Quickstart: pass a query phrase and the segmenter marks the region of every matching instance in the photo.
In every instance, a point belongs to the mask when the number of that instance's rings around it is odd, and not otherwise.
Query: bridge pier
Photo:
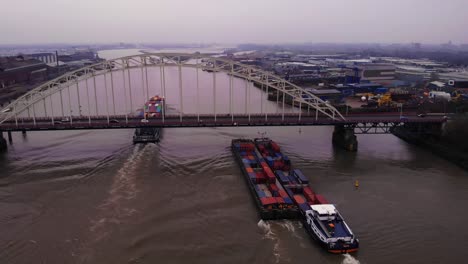
[[[356,136],[354,132],[354,128],[344,127],[346,126],[340,125],[336,125],[334,129],[332,140],[333,144],[348,151],[357,151],[358,145],[357,137]]]
[[[3,136],[3,131],[0,131],[0,152],[3,152],[7,150],[7,143],[4,137]]]

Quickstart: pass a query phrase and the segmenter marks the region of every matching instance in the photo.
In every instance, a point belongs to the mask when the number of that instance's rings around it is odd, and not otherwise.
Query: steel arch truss
[[[354,129],[354,133],[357,134],[387,134],[392,133],[393,129],[397,127],[402,126],[406,123],[402,122],[358,122],[360,123],[348,124],[344,125],[344,127],[350,129]]]
[[[252,66],[242,64],[231,60],[198,53],[189,54],[179,53],[146,53],[109,60],[70,72],[37,87],[19,98],[4,108],[0,113],[0,125],[6,121],[16,119],[18,115],[27,110],[34,104],[79,82],[112,72],[122,71],[135,68],[176,66],[179,67],[190,67],[215,72],[224,72],[230,75],[244,79],[250,82],[256,83],[271,91],[276,91],[283,95],[283,106],[285,97],[292,98],[292,103],[300,108],[307,107],[316,110],[316,115],[321,114],[336,120],[345,120],[338,110],[316,96],[306,90],[283,79],[271,73],[264,71]]]

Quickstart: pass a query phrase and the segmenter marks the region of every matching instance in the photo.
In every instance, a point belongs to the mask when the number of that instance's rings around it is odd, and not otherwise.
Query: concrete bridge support
[[[6,151],[7,149],[7,142],[3,136],[3,131],[0,131],[0,152]]]
[[[334,145],[343,148],[348,151],[357,151],[358,145],[357,137],[356,136],[354,132],[354,128],[349,128],[342,125],[336,125],[333,134],[332,141]]]

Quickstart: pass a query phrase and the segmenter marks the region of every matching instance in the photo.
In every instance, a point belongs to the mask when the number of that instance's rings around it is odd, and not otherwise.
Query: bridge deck
[[[277,114],[257,115],[235,115],[232,117],[229,115],[184,115],[182,118],[178,115],[167,115],[164,120],[160,119],[149,119],[148,122],[141,122],[141,117],[120,116],[93,116],[89,117],[85,116],[70,117],[45,117],[33,119],[34,118],[22,118],[17,121],[11,120],[0,125],[0,131],[19,131],[28,130],[32,131],[43,130],[66,130],[89,129],[116,129],[146,127],[222,127],[245,126],[328,126],[332,125],[361,126],[373,126],[375,127],[379,125],[394,126],[402,125],[406,123],[441,123],[445,121],[443,117],[438,116],[434,117],[428,117],[406,116],[404,119],[394,115],[358,115],[348,116],[346,120],[335,120],[325,117],[319,117],[303,115],[300,118],[298,114]]]

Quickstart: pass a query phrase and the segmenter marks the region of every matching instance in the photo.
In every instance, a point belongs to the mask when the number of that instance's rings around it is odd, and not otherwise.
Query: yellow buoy
[[[357,180],[355,180],[355,184],[354,184],[357,189],[359,186],[359,181]]]

